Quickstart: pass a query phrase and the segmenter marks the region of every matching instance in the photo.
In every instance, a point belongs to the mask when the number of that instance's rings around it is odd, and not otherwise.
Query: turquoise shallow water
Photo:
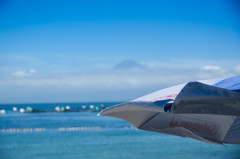
[[[114,118],[101,116],[97,118],[97,113],[86,112],[82,113],[52,113],[22,114],[13,112],[9,110],[6,115],[0,115],[0,159],[78,159],[82,158],[93,159],[99,158],[108,159],[136,158],[137,159],[200,159],[204,158],[225,159],[236,159],[240,158],[240,145],[233,145],[221,146],[204,143],[191,139],[156,133],[138,130],[132,127],[132,125],[122,120]]]

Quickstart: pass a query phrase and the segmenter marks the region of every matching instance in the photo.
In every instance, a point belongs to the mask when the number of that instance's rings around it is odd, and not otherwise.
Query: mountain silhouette
[[[118,70],[125,69],[141,69],[146,68],[144,66],[133,60],[124,60],[122,61],[115,66],[114,69]]]

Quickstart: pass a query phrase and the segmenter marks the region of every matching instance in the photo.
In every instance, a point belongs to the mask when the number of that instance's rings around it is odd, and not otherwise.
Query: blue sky
[[[0,90],[5,93],[0,96],[0,103],[35,102],[70,102],[93,101],[124,101],[133,99],[155,90],[175,84],[191,80],[227,77],[240,74],[240,6],[238,0],[170,1],[153,1],[149,0],[127,1],[84,0],[76,1],[71,0],[45,1],[17,0],[2,0],[0,5]],[[144,66],[144,69],[113,70],[114,66],[126,59],[133,60]]]

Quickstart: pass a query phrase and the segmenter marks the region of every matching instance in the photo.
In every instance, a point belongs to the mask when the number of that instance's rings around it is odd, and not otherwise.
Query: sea
[[[56,103],[34,104],[0,104],[0,109],[6,110],[6,114],[0,114],[0,159],[240,159],[240,145],[217,145],[201,142],[193,139],[180,137],[141,130],[137,130],[134,126],[127,122],[117,118],[102,116],[97,116],[98,112],[91,111],[91,107],[95,107],[101,105],[112,106],[121,102],[103,102],[101,103]],[[65,107],[68,106],[72,109],[86,109],[85,111],[75,112],[53,112],[31,113],[20,113],[18,109],[29,107],[39,110],[53,110],[57,107]],[[12,111],[13,107],[17,107],[17,111]]]

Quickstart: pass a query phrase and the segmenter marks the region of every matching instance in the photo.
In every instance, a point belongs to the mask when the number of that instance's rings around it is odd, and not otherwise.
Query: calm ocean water
[[[85,104],[87,108],[91,105],[112,105],[117,103],[60,103],[56,104],[26,104],[0,105],[0,109],[7,109],[6,115],[0,115],[0,159],[88,159],[136,159],[200,159],[204,158],[223,159],[240,159],[240,145],[231,145],[221,146],[204,143],[191,139],[138,130],[136,130],[129,122],[114,118],[101,116],[97,118],[97,113],[87,112],[57,113],[32,113],[22,114],[18,112],[13,112],[11,107],[24,108],[30,106],[36,109],[45,110],[52,110],[57,106],[64,106],[68,105],[72,108],[80,108]]]

